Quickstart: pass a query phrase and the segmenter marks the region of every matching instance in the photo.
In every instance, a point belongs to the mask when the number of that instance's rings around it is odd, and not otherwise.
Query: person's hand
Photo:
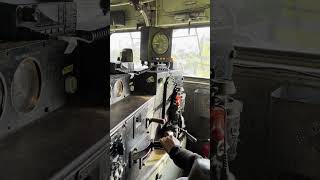
[[[179,147],[180,143],[179,140],[174,137],[175,136],[170,135],[165,137],[164,137],[159,140],[161,144],[167,153],[169,153],[173,147],[177,146],[178,145]]]

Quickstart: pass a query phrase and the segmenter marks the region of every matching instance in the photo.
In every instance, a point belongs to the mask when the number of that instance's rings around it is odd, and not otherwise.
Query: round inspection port
[[[122,81],[121,80],[117,80],[119,81],[116,81],[114,88],[115,93],[116,97],[121,97],[123,94],[124,89],[124,85]]]
[[[0,118],[1,118],[3,111],[4,108],[5,94],[4,84],[1,78],[0,79]]]
[[[20,63],[14,75],[13,81],[12,84],[12,97],[13,105],[18,112],[27,113],[33,110],[37,103],[39,99],[41,87],[41,76],[40,69],[38,65],[35,60],[31,58],[27,58]]]

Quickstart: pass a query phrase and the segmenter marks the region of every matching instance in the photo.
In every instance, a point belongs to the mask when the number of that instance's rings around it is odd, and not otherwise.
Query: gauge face
[[[22,61],[18,67],[14,75],[14,77],[12,85],[12,98],[13,104],[15,107],[17,111],[26,113],[31,111],[36,105],[38,101],[40,93],[41,79],[41,74],[38,65],[31,59],[27,59],[23,61]]]
[[[124,87],[123,82],[120,80],[118,80],[115,84],[114,88],[114,92],[116,96],[117,97],[121,97],[123,95]]]
[[[152,40],[152,47],[155,53],[159,54],[160,55],[161,55],[167,52],[167,51],[169,47],[169,39],[163,32],[159,32],[155,34]]]

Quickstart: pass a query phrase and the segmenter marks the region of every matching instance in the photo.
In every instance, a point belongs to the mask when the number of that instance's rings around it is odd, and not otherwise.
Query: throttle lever
[[[186,130],[181,128],[178,128],[184,133],[185,133],[186,136],[191,142],[196,143],[198,141],[197,138],[196,138],[192,135]]]
[[[158,141],[154,141],[153,143],[152,141],[151,147],[157,149],[163,149],[163,148],[162,144]]]
[[[149,123],[149,124],[153,122],[156,123],[164,125],[166,122],[166,120],[165,119],[157,118],[147,118],[147,120]]]

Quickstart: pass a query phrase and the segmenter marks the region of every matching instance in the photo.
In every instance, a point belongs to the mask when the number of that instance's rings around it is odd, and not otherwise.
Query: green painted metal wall
[[[198,17],[190,21],[190,26],[209,26],[210,22],[210,0],[156,0],[153,2],[147,3],[148,7],[150,20],[153,26],[174,27],[189,27],[189,17],[185,20],[180,20],[185,18],[188,13],[195,16]],[[135,10],[133,6],[128,4],[120,5],[121,4],[129,2],[128,0],[111,0],[111,11],[124,11],[126,18],[126,25],[121,27],[110,26],[112,31],[126,31],[135,30],[138,24],[144,24],[143,18],[139,12]]]

